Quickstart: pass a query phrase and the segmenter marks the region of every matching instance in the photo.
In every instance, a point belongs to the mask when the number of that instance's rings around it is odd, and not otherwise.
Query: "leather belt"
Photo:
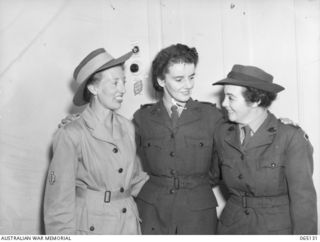
[[[131,196],[131,189],[123,190],[125,189],[120,189],[115,191],[103,190],[95,190],[88,188],[77,187],[76,190],[77,197],[85,198],[91,200],[99,201],[103,201],[105,203],[109,203],[112,201],[123,199],[127,198]]]
[[[178,190],[179,189],[189,189],[205,183],[209,184],[209,176],[207,175],[203,175],[183,176],[160,176],[150,175],[150,179],[149,181],[155,184],[160,186],[171,187]]]
[[[283,195],[275,196],[264,197],[260,197],[242,196],[233,195],[232,194],[228,201],[235,203],[239,205],[239,204],[244,208],[264,208],[276,206],[289,204],[289,199],[287,194]]]

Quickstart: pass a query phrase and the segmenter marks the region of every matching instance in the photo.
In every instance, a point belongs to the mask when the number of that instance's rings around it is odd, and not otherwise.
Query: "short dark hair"
[[[254,102],[260,102],[258,106],[268,108],[276,98],[277,97],[277,93],[270,92],[266,91],[251,87],[245,87],[245,90],[243,91],[243,95],[246,101],[249,102],[253,103]]]
[[[165,74],[168,73],[168,69],[172,64],[181,63],[185,63],[197,65],[198,61],[198,53],[196,48],[191,48],[186,45],[180,44],[178,44],[167,47],[161,50],[156,56],[152,63],[151,70],[151,77],[154,89],[162,93],[164,89],[158,83],[157,78],[164,79]]]

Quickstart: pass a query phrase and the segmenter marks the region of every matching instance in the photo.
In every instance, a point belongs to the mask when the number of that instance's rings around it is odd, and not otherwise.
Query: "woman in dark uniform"
[[[222,104],[227,111],[230,121],[222,125],[215,136],[222,174],[222,178],[229,190],[230,196],[220,218],[218,229],[218,234],[317,234],[317,211],[316,194],[312,178],[313,168],[312,147],[307,136],[301,128],[283,124],[267,109],[276,97],[278,92],[282,91],[284,88],[274,83],[271,75],[256,67],[250,66],[235,65],[226,79],[213,84],[224,85],[225,98]]]
[[[180,44],[169,46],[158,53],[152,64],[152,81],[154,89],[163,96],[157,103],[144,105],[134,114],[134,121],[136,128],[136,142],[138,151],[144,170],[149,174],[150,179],[143,187],[136,200],[142,221],[142,234],[215,234],[217,218],[216,211],[217,202],[211,188],[216,176],[213,164],[213,135],[217,126],[222,120],[222,116],[219,110],[212,104],[195,101],[190,97],[195,83],[195,72],[198,61],[198,55],[196,49]]]

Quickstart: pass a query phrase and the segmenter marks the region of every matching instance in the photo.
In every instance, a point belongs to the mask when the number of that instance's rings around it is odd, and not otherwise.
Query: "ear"
[[[97,95],[97,89],[95,85],[91,83],[91,84],[88,85],[87,88],[92,94],[93,95]]]
[[[255,108],[258,107],[261,102],[261,100],[260,100],[256,102],[254,102],[250,105]]]
[[[163,80],[159,78],[157,78],[157,81],[160,86],[164,88],[165,84],[165,80]]]

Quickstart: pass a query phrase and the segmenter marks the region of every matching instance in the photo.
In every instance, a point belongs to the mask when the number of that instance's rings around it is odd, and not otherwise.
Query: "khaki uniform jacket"
[[[142,221],[142,234],[214,234],[216,229],[216,202],[209,179],[209,170],[214,177],[213,160],[213,134],[222,117],[220,111],[212,104],[205,103],[189,100],[179,118],[178,127],[174,129],[167,111],[164,106],[162,101],[151,105],[145,105],[134,114],[134,122],[136,126],[137,147],[144,170],[151,176],[138,195],[137,203]]]
[[[89,105],[81,115],[79,119],[73,121],[57,131],[53,141],[53,158],[49,167],[44,200],[44,213],[45,229],[47,234],[140,234],[139,218],[137,208],[132,196],[136,196],[148,177],[142,170],[136,155],[136,149],[134,137],[134,127],[130,121],[115,113],[113,117],[113,127],[114,133],[113,137],[102,127]]]
[[[316,194],[312,178],[313,168],[312,147],[305,133],[299,128],[284,124],[277,120],[273,114],[269,113],[267,118],[262,125],[252,137],[244,151],[240,146],[238,125],[230,122],[223,125],[215,135],[222,173],[222,178],[230,192],[230,196],[221,215],[218,227],[218,233],[223,234],[317,234],[317,211]]]

